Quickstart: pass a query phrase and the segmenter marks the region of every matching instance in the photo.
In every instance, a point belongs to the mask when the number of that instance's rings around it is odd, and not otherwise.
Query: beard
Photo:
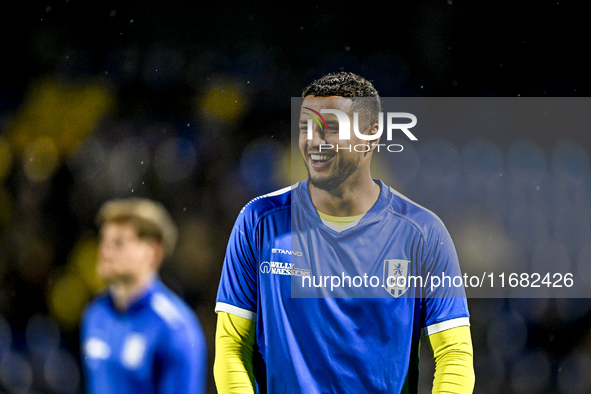
[[[326,191],[331,191],[335,189],[341,185],[344,181],[356,171],[358,165],[359,159],[354,162],[350,162],[341,166],[338,162],[332,173],[327,176],[322,177],[320,176],[312,176],[306,162],[306,168],[308,172],[308,177],[310,180],[310,182],[313,186]]]

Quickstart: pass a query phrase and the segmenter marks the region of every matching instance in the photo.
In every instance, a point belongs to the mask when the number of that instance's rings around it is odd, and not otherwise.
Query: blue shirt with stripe
[[[378,200],[356,225],[342,229],[322,221],[311,200],[307,180],[293,186],[252,200],[241,210],[229,239],[215,309],[257,321],[254,363],[257,393],[361,393],[416,393],[418,386],[418,357],[420,330],[424,329],[427,335],[446,329],[469,324],[469,315],[463,286],[429,286],[429,275],[459,277],[461,273],[454,245],[444,225],[433,213],[409,200],[377,179],[381,189]],[[427,281],[423,286],[411,286],[402,292],[384,286],[388,274],[395,272],[404,276],[420,276]],[[340,288],[330,288],[332,277],[344,278],[346,283]],[[359,277],[356,284],[365,276],[366,280],[358,288],[345,279]],[[324,277],[328,279],[327,286],[317,286]]]

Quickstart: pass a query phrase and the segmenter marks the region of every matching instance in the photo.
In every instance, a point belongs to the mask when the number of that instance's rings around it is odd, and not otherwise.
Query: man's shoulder
[[[201,326],[195,313],[189,305],[178,295],[164,284],[160,282],[150,295],[149,302],[150,307],[159,320],[161,320],[165,328],[173,330],[186,329],[195,329]]]
[[[445,228],[445,226],[441,219],[432,211],[417,203],[396,190],[393,187],[387,186],[391,196],[388,207],[390,211],[402,217],[415,224],[425,235],[429,233],[433,230],[440,230]]]
[[[287,209],[291,208],[292,192],[298,185],[298,183],[267,194],[256,197],[247,203],[241,210],[240,215],[251,219],[253,222],[268,214],[278,210]]]
[[[107,290],[103,290],[96,294],[95,298],[86,305],[83,314],[83,318],[88,318],[92,316],[109,314],[111,310],[110,305],[110,296]]]

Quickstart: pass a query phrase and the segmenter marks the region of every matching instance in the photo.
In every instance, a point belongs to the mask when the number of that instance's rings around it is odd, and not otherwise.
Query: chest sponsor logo
[[[275,274],[279,275],[300,276],[310,276],[310,269],[297,268],[294,263],[278,262],[270,262],[264,261],[260,266],[260,271],[264,274]]]
[[[409,271],[410,261],[398,259],[390,259],[384,261],[383,279],[384,287],[389,294],[394,297],[397,298],[404,294],[408,289],[407,282]]]
[[[93,359],[104,360],[109,358],[111,354],[111,349],[107,343],[97,338],[93,337],[84,342],[84,353],[89,359]]]
[[[130,333],[125,340],[122,351],[121,356],[121,362],[126,369],[133,370],[138,369],[142,363],[147,349],[145,336],[139,333]]]

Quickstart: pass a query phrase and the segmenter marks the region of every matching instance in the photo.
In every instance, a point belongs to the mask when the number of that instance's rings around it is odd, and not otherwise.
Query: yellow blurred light
[[[175,270],[181,275],[181,279],[185,285],[200,288],[206,287],[211,277],[210,272],[217,269],[217,260],[211,237],[212,231],[207,221],[197,217],[193,217],[186,220],[180,223],[181,227],[180,236],[174,258],[168,264],[174,265]]]
[[[50,290],[48,303],[51,314],[54,319],[65,328],[71,329],[76,327],[79,323],[84,306],[91,297],[82,279],[77,275],[71,272],[59,277]]]
[[[114,100],[112,93],[100,85],[90,82],[68,85],[60,83],[54,78],[48,77],[34,82],[23,104],[8,130],[8,139],[17,152],[21,153],[35,140],[43,135],[52,137],[59,154],[69,154],[75,151],[79,145],[94,129],[99,119],[108,113],[113,106]]]
[[[215,122],[224,123],[230,123],[239,120],[244,114],[247,108],[247,102],[243,91],[237,85],[227,81],[220,81],[209,87],[202,96],[197,99],[196,104],[197,108],[201,115]]]
[[[291,173],[291,159],[292,161],[291,152],[291,147],[285,150],[280,158],[279,169],[276,174],[277,178],[277,184],[281,185],[286,184],[292,184]]]
[[[57,148],[50,137],[42,137],[35,140],[27,146],[24,153],[23,161],[24,172],[29,179],[34,182],[41,182],[49,179],[54,174],[58,167],[58,162],[59,160]]]
[[[0,229],[4,227],[9,225],[10,221],[10,217],[12,209],[12,200],[10,195],[4,188],[0,187]]]
[[[89,289],[93,293],[103,289],[106,285],[104,281],[100,279],[96,271],[96,267],[98,248],[98,242],[94,239],[88,237],[77,242],[70,254],[68,260],[69,266],[76,271]]]
[[[12,155],[10,147],[7,141],[0,136],[0,180],[3,180],[10,172],[12,165]]]
[[[297,144],[292,143],[287,154],[289,157],[289,168],[291,179],[290,183],[293,184],[297,182],[305,180],[309,176],[301,153]]]
[[[381,179],[385,183],[393,188],[399,192],[403,194],[407,193],[405,185],[396,177],[394,172],[385,161],[387,156],[384,154],[377,154],[374,152],[371,163],[371,172],[372,178]],[[395,152],[390,154],[396,154]]]
[[[506,237],[501,224],[488,214],[480,212],[475,209],[468,209],[460,225],[455,232],[454,239],[457,249],[458,256],[462,265],[462,269],[469,274],[496,271],[502,271],[513,268],[519,268],[517,260],[519,256],[516,255],[512,240]]]

